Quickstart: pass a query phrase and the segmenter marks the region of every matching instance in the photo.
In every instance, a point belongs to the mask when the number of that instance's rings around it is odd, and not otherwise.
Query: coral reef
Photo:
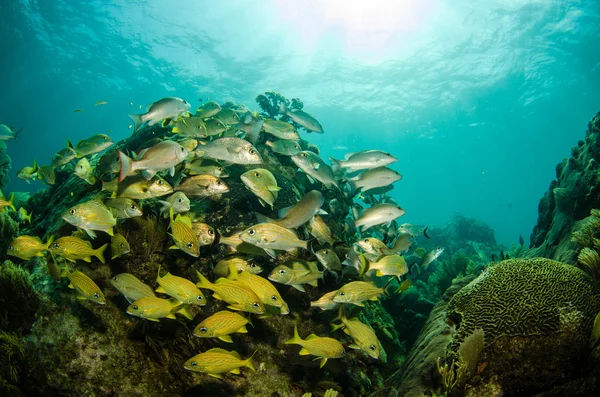
[[[0,267],[0,300],[0,330],[4,331],[21,332],[29,328],[35,319],[35,314],[39,305],[39,298],[35,291],[28,271],[22,268],[17,266],[10,261],[5,261]]]
[[[589,121],[584,141],[580,141],[571,151],[571,157],[563,160],[556,168],[556,180],[551,181],[549,189],[540,201],[538,208],[539,215],[537,223],[531,235],[531,243],[527,257],[545,257],[567,263],[576,264],[578,253],[577,241],[570,240],[571,234],[580,229],[593,208],[597,207],[600,200],[600,169],[598,161],[600,157],[600,112]]]

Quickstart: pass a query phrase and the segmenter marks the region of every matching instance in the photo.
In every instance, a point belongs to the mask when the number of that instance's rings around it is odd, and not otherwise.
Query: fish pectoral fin
[[[321,368],[326,364],[327,360],[327,358],[322,358],[320,362],[320,368]]]
[[[358,345],[354,344],[350,344],[348,347],[352,349],[356,349],[359,350],[361,349]]]
[[[71,283],[69,283],[68,288],[73,289],[75,289],[74,285]]]
[[[92,239],[96,238],[96,233],[92,230],[86,229],[85,231]]]
[[[353,304],[360,307],[364,307],[364,304],[361,302],[357,302],[353,303]]]
[[[141,173],[141,174],[146,180],[150,180],[156,175],[156,171],[150,170],[143,170]]]
[[[310,355],[310,353],[307,349],[303,348],[299,351],[299,355]]]
[[[306,292],[304,288],[301,284],[294,284],[291,286],[302,292]]]
[[[238,368],[231,370],[230,373],[239,375],[240,373],[240,369]]]
[[[269,191],[274,192],[278,192],[282,189],[280,187],[276,186],[269,186],[268,189]]]
[[[218,339],[228,343],[233,343],[233,341],[231,337],[232,336],[226,335],[222,335],[224,336],[218,337]]]
[[[314,184],[316,182],[314,178],[311,176],[307,174],[306,175],[311,184]]]
[[[169,247],[169,249],[179,249],[176,245],[172,245],[174,246]]]
[[[175,167],[171,167],[168,172],[171,177],[173,177],[175,174]]]
[[[160,322],[159,319],[151,318],[145,318],[146,320],[154,322]]]
[[[79,295],[77,297],[78,300],[87,300],[87,298],[85,296]]]
[[[266,249],[266,247],[264,250],[268,255],[274,259],[278,258],[277,257],[277,256],[274,250],[270,249]]]
[[[226,307],[228,308],[235,311],[241,311],[242,309],[238,307],[233,305],[230,305]],[[214,295],[213,296],[214,298]]]
[[[91,263],[91,257],[87,256],[89,257],[81,258],[81,259],[86,262]]]

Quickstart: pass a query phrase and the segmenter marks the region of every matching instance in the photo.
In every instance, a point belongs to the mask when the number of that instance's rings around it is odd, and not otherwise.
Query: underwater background
[[[600,390],[600,2],[544,0],[370,1],[144,1],[0,0],[0,191],[0,395],[15,396],[373,396],[595,396]]]

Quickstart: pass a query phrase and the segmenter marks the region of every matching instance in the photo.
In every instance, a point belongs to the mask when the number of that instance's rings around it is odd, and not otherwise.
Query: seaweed
[[[6,260],[0,268],[0,330],[6,330],[16,332],[22,331],[29,328],[35,319],[35,314],[39,306],[39,298],[33,287],[29,273],[25,270],[15,265],[10,261]]]
[[[23,394],[17,385],[20,383],[20,378],[25,351],[23,342],[16,333],[0,332],[0,391],[3,396],[19,396]]]

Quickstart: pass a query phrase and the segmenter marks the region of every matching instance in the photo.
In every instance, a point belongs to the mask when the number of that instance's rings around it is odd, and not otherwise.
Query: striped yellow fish
[[[322,310],[332,310],[337,308],[340,304],[341,303],[334,302],[333,299],[334,295],[338,292],[335,290],[325,294],[319,299],[316,301],[311,301],[311,307],[317,307],[321,309]]]
[[[111,280],[111,284],[131,303],[143,297],[156,297],[156,296],[152,288],[130,273],[122,273],[114,276]]]
[[[216,283],[212,283],[204,277],[201,273],[197,272],[199,280],[197,284],[198,288],[213,290],[213,297],[217,299],[225,301],[229,304],[228,308],[232,310],[236,310],[259,314],[263,314],[265,309],[259,297],[251,290],[246,287],[223,278],[219,279]]]
[[[83,300],[88,300],[102,305],[106,303],[105,297],[100,289],[93,280],[83,273],[77,270],[72,273],[66,270],[65,276],[70,280],[69,288],[75,289],[79,294],[78,299]]]
[[[320,244],[328,244],[333,247],[334,241],[331,231],[329,227],[322,218],[321,216],[315,215],[309,222],[309,231],[311,235],[317,239]]]
[[[263,268],[255,263],[250,262],[246,259],[238,256],[234,256],[229,258],[223,259],[219,261],[212,271],[216,276],[221,277],[228,277],[230,269],[230,264],[233,264],[237,272],[244,271],[249,272],[253,274],[258,274],[262,272]]]
[[[230,334],[235,333],[247,333],[246,324],[250,324],[249,320],[240,314],[224,310],[216,313],[203,320],[200,324],[197,325],[193,332],[194,335],[201,338],[217,338],[228,343],[232,343],[233,341]]]
[[[376,262],[371,262],[366,273],[374,272],[377,277],[388,276],[400,277],[408,273],[408,267],[405,260],[403,256],[395,254],[393,255],[388,255],[384,256]]]
[[[243,360],[240,355],[234,351],[229,351],[219,348],[214,348],[202,353],[201,353],[191,358],[184,363],[184,367],[189,370],[195,372],[206,373],[212,377],[221,378],[221,373],[227,373],[240,374],[240,367],[248,367],[254,371],[254,367],[252,363],[252,357]]]
[[[170,227],[175,245],[169,248],[172,249],[179,249],[191,256],[195,257],[199,257],[199,245],[196,236],[193,231],[191,219],[189,217],[178,214],[174,221],[172,217],[172,206],[171,209],[171,220]]]
[[[272,223],[259,223],[247,229],[240,234],[240,239],[243,241],[263,249],[272,257],[276,257],[274,250],[282,250],[289,251],[298,248],[302,248],[307,249],[307,241],[300,240],[295,233],[288,229]]]
[[[72,262],[79,260],[83,260],[87,262],[91,262],[91,257],[94,256],[98,258],[104,265],[105,263],[104,252],[108,246],[108,244],[106,244],[97,249],[93,249],[91,243],[74,236],[66,236],[58,239],[52,244],[49,246],[49,250],[52,254],[60,256]]]
[[[202,293],[194,283],[184,278],[167,273],[162,278],[159,274],[156,282],[160,285],[156,290],[156,292],[167,294],[179,302],[201,306],[206,305],[206,299]]]
[[[239,275],[234,265],[230,263],[230,269],[228,278],[252,290],[259,298],[263,304],[279,308],[281,314],[289,314],[289,308],[287,304],[283,299],[276,288],[267,279],[243,270]]]
[[[342,344],[335,339],[327,337],[319,337],[314,334],[309,335],[305,340],[301,338],[298,333],[296,324],[294,327],[294,336],[290,339],[284,342],[286,344],[299,344],[302,348],[299,353],[301,355],[313,355],[320,359],[320,367],[324,366],[328,359],[339,358],[344,355],[344,348]]]
[[[10,208],[14,211],[16,211],[16,209],[13,203],[14,199],[14,193],[10,195],[8,202],[0,193],[0,212],[4,212],[6,208]]]
[[[129,243],[123,235],[117,232],[115,235],[111,237],[111,241],[110,245],[111,251],[111,260],[116,258],[124,255],[130,252],[131,250]]]
[[[261,205],[264,206],[269,205],[273,210],[274,203],[276,200],[280,189],[275,178],[271,172],[262,168],[256,168],[241,174],[240,179],[244,184],[258,199]]]
[[[389,284],[395,278],[390,278],[384,286],[380,288],[375,284],[371,282],[358,281],[354,281],[346,284],[337,291],[333,298],[333,302],[353,304],[359,306],[364,306],[363,302],[369,300],[378,300],[378,297],[386,293],[386,289]]]
[[[20,207],[18,211],[20,222],[24,222],[27,221],[30,225],[33,212],[29,213],[28,214],[26,210],[24,207]]]
[[[47,252],[49,246],[53,241],[53,236],[44,244],[39,237],[31,236],[20,236],[12,240],[7,249],[7,255],[15,256],[21,259],[27,260],[37,256],[41,258],[46,250]]]
[[[347,334],[354,340],[354,344],[348,346],[353,349],[358,349],[378,360],[381,354],[381,349],[379,341],[372,328],[362,322],[356,317],[348,319],[345,313],[344,306],[341,304],[339,311],[339,317],[333,321],[340,320],[340,324],[332,324],[333,331],[341,328]]]
[[[65,221],[85,231],[90,237],[95,238],[96,236],[95,231],[103,231],[107,233],[111,236],[113,235],[113,228],[116,224],[116,219],[112,211],[111,211],[102,203],[96,200],[91,200],[75,206],[65,212],[62,217]]]
[[[269,280],[279,283],[292,286],[300,291],[305,292],[305,290],[302,284],[308,284],[317,287],[319,279],[323,278],[323,272],[318,270],[316,263],[298,259],[292,259],[276,267],[273,270],[268,277]]]
[[[134,316],[157,322],[162,318],[175,319],[175,312],[183,315],[187,318],[191,320],[194,318],[180,302],[175,302],[165,299],[147,296],[149,297],[143,297],[130,304],[127,309],[127,313]]]

